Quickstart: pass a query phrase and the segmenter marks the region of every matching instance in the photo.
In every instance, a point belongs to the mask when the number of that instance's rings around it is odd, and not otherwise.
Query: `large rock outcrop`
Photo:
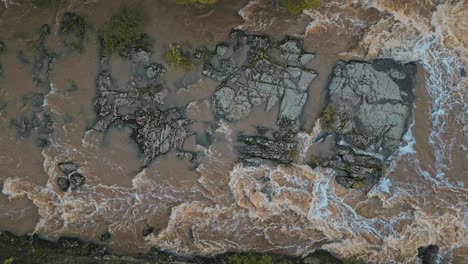
[[[408,127],[408,120],[411,115],[413,106],[416,68],[414,64],[399,64],[390,60],[376,60],[372,63],[355,61],[347,62],[339,62],[334,69],[328,86],[329,94],[329,102],[322,114],[322,119],[327,127],[339,136],[336,146],[337,150],[333,158],[323,164],[338,170],[337,181],[347,187],[361,188],[368,191],[380,178],[385,169],[390,155],[397,150],[404,134]]]
[[[166,71],[163,66],[152,61],[150,52],[140,48],[129,49],[123,56],[133,63],[131,78],[125,89],[118,89],[114,83],[112,77],[107,70],[107,58],[102,59],[104,69],[98,76],[96,80],[97,95],[94,102],[96,114],[96,120],[93,130],[104,131],[111,127],[129,127],[132,131],[132,138],[136,142],[144,161],[145,166],[150,164],[157,156],[168,152],[173,148],[177,149],[181,148],[185,139],[189,134],[187,126],[190,122],[185,119],[179,109],[174,108],[161,111],[160,106],[164,104],[163,99],[164,93],[161,92],[160,75]]]
[[[310,69],[310,63],[315,55],[302,51],[302,44],[299,40],[289,39],[279,42],[272,41],[265,37],[248,35],[241,31],[234,31],[227,42],[218,45],[211,55],[209,59],[205,61],[202,74],[221,82],[212,99],[217,115],[230,121],[234,121],[245,118],[255,106],[265,103],[267,112],[275,105],[281,103],[278,121],[284,119],[297,120],[307,99],[307,90],[309,85],[316,76],[315,72]]]

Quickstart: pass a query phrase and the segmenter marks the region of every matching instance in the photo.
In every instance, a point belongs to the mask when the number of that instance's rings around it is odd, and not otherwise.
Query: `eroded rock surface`
[[[107,69],[107,60],[103,59],[103,70],[98,76],[96,80],[97,95],[94,103],[97,117],[94,130],[104,131],[111,127],[129,127],[132,131],[132,138],[137,144],[146,166],[150,163],[160,154],[166,153],[170,150],[181,148],[185,139],[189,134],[187,126],[190,122],[184,118],[181,111],[176,108],[161,110],[160,108],[163,103],[161,92],[160,75],[166,71],[163,66],[152,61],[150,51],[139,48],[130,50],[123,55],[133,63],[131,79],[124,89],[118,89]]]
[[[323,119],[328,127],[338,135],[337,150],[334,157],[323,165],[335,168],[338,172],[337,181],[347,187],[361,188],[368,190],[379,180],[386,167],[390,155],[397,150],[402,138],[408,127],[408,121],[412,111],[414,95],[416,66],[412,64],[402,65],[390,60],[377,60],[371,63],[363,62],[339,62],[335,67],[328,87],[329,91],[329,102],[323,113]]]
[[[261,159],[265,160],[269,160],[284,164],[291,163],[297,154],[297,144],[296,136],[298,131],[294,129],[293,121],[286,119],[280,120],[280,127],[278,131],[273,131],[262,128],[259,128],[258,135],[250,136],[241,135],[239,139],[241,142],[238,147],[240,155],[240,159],[251,165],[258,165],[262,163]]]
[[[307,89],[317,74],[308,66],[315,56],[311,53],[307,53],[302,50],[302,44],[299,40],[289,39],[279,42],[274,42],[265,37],[248,35],[241,31],[234,31],[227,42],[218,45],[208,60],[204,62],[203,74],[220,82],[219,86],[212,99],[217,115],[230,121],[235,121],[246,117],[255,106],[265,103],[267,112],[275,105],[281,103],[278,120],[286,119],[297,120],[307,99]]]

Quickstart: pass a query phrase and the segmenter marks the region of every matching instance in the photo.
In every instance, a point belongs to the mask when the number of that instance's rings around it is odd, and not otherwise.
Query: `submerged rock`
[[[265,103],[267,112],[276,104],[281,104],[278,120],[284,119],[297,120],[307,99],[307,88],[317,74],[306,66],[313,59],[314,55],[303,51],[302,44],[299,40],[287,39],[281,42],[274,42],[265,37],[248,35],[242,31],[234,31],[227,42],[218,45],[211,55],[205,61],[202,73],[211,78],[221,82],[212,99],[217,115],[231,121],[239,120],[247,116],[255,106]]]
[[[391,154],[397,150],[403,136],[408,127],[408,122],[413,106],[416,68],[414,64],[408,64],[402,65],[390,60],[376,60],[371,63],[354,61],[350,62],[339,62],[334,68],[331,80],[328,86],[329,92],[329,102],[322,115],[322,119],[327,127],[338,135],[337,150],[334,157],[324,164],[338,171],[337,181],[347,187],[361,188],[368,191],[380,178]]]

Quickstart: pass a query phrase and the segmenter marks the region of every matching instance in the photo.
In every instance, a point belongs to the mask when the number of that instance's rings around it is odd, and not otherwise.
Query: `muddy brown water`
[[[459,67],[467,67],[466,19],[467,11],[465,1],[450,1],[438,5],[431,1],[322,1],[321,7],[309,13],[293,16],[275,6],[274,1],[224,1],[208,6],[180,6],[168,1],[102,1],[69,1],[57,10],[36,9],[28,4],[12,5],[0,11],[0,37],[7,45],[6,53],[0,55],[5,74],[0,81],[0,100],[8,104],[0,114],[0,209],[0,229],[22,234],[34,232],[43,237],[53,240],[63,236],[74,236],[108,245],[115,252],[130,254],[144,252],[155,246],[185,255],[211,255],[229,251],[265,251],[295,255],[302,255],[323,247],[342,257],[354,256],[375,263],[417,263],[417,247],[433,244],[440,245],[443,263],[464,263],[468,262],[467,202],[467,179],[466,114],[467,78],[459,75]],[[183,150],[198,152],[198,156],[193,164],[178,158],[173,150],[157,159],[145,169],[127,129],[112,129],[105,134],[88,129],[94,118],[92,103],[99,63],[96,31],[123,5],[142,7],[147,23],[145,29],[154,41],[154,60],[164,64],[163,55],[171,42],[182,42],[193,48],[202,46],[213,47],[227,38],[232,29],[237,28],[278,39],[288,36],[303,38],[305,50],[316,53],[312,68],[319,74],[309,87],[309,98],[302,113],[301,155],[292,166],[246,167],[238,163],[234,144],[238,133],[254,134],[258,125],[276,130],[278,106],[265,113],[265,105],[257,106],[247,118],[233,123],[222,121],[217,129],[211,125],[214,118],[210,98],[219,83],[200,75],[200,65],[187,70],[168,67],[163,86],[166,94],[165,107],[186,107],[194,135],[186,139]],[[333,180],[333,172],[322,168],[312,169],[305,164],[311,155],[326,155],[331,138],[317,144],[311,143],[320,130],[319,116],[326,96],[325,87],[333,67],[338,60],[371,59],[379,56],[418,62],[418,69],[414,118],[410,129],[385,178],[367,194],[343,188]],[[40,149],[33,138],[19,138],[9,121],[28,114],[33,106],[25,98],[38,89],[31,80],[31,63],[34,59],[34,51],[27,51],[28,41],[37,41],[39,28],[44,22],[53,26],[46,48],[60,54],[51,74],[52,89],[41,103],[54,120],[52,140],[48,147]],[[95,29],[87,33],[84,54],[61,53],[61,40],[57,33],[57,21],[68,9],[86,15]],[[73,160],[87,178],[87,184],[75,192],[62,193],[56,185],[56,178],[63,175],[55,164]],[[111,59],[110,70],[119,88],[124,89],[129,77],[129,64],[116,56]],[[198,139],[210,131],[212,145],[201,144]],[[141,231],[147,225],[155,227],[153,234],[144,238]],[[100,242],[98,236],[107,230],[113,235],[109,241]],[[453,29],[441,37],[433,29]],[[437,72],[443,72],[444,82],[439,82]],[[267,197],[264,190],[271,190],[275,197]]]

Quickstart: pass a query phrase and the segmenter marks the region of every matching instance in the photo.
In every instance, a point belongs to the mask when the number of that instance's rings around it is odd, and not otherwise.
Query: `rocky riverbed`
[[[153,3],[141,1],[131,6],[104,0],[91,2],[65,1],[46,7],[32,1],[30,5],[6,4],[0,24],[0,149],[0,231],[0,264],[23,263],[391,263],[462,263],[466,256],[466,179],[459,173],[464,167],[457,158],[466,156],[459,125],[464,123],[466,71],[454,58],[464,58],[456,52],[445,65],[423,56],[412,59],[395,56],[413,44],[402,41],[397,49],[381,39],[397,31],[402,35],[426,28],[425,19],[437,20],[440,11],[449,8],[458,15],[457,5],[430,3],[434,11],[420,12],[417,4],[401,7],[403,12],[416,12],[424,25],[416,28],[390,20],[388,7],[363,1],[350,5],[329,0],[301,13],[293,10],[288,1],[221,1],[208,5],[158,0]],[[458,110],[460,114],[448,119],[442,113]],[[463,70],[453,72],[444,68],[448,63]],[[446,54],[429,51],[431,57]],[[453,128],[453,137],[443,134]],[[441,77],[432,66],[444,72]],[[440,83],[438,78],[452,78]]]

